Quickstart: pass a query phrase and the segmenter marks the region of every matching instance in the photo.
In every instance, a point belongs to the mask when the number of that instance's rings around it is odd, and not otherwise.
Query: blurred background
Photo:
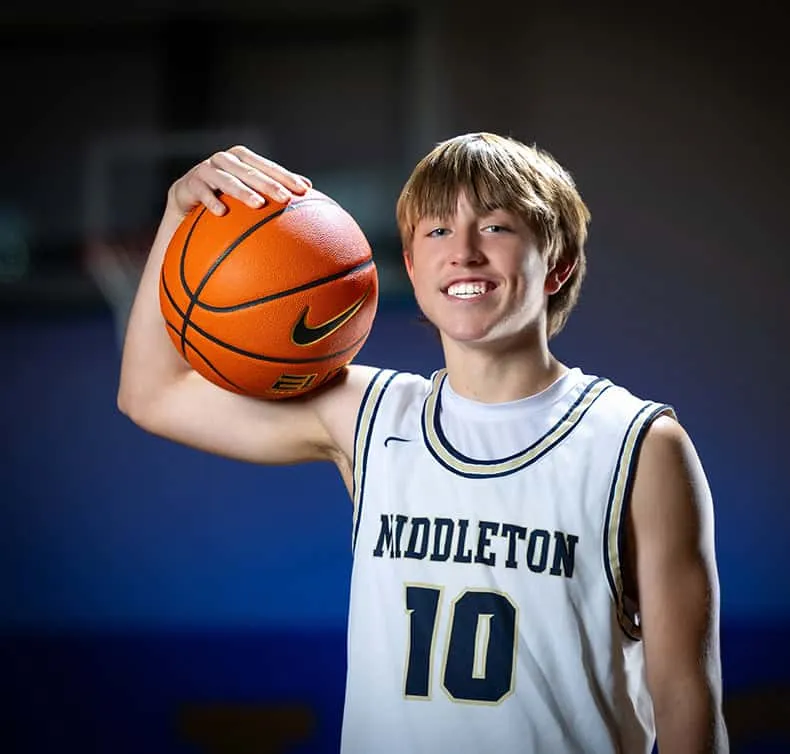
[[[698,447],[715,496],[722,599],[722,647],[727,713],[734,753],[790,753],[790,493],[783,439],[790,418],[788,200],[788,64],[780,13],[756,3],[733,10],[690,3],[635,4],[341,0],[104,3],[37,1],[0,9],[2,91],[0,215],[0,687],[3,694],[0,748],[3,752],[224,753],[337,751],[343,699],[352,506],[330,467],[260,468],[203,455],[145,434],[115,410],[121,337],[144,248],[156,226],[170,182],[211,152],[240,142],[309,177],[356,216],[372,242],[383,286],[379,317],[358,361],[429,374],[441,362],[436,340],[416,322],[416,310],[401,267],[393,204],[415,161],[441,139],[466,131],[489,129],[539,144],[571,170],[592,212],[588,276],[578,308],[554,345],[560,359],[623,384],[639,395],[672,403]]]

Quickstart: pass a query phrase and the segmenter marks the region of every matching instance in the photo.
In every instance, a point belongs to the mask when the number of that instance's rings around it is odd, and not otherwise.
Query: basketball
[[[336,201],[312,188],[304,196],[294,196],[286,205],[269,199],[263,208],[254,209],[228,195],[220,197],[228,209],[222,217],[211,214],[202,204],[192,210],[181,223],[166,249],[159,285],[160,306],[171,341],[190,366],[208,380],[232,392],[270,400],[300,396],[330,381],[352,360],[366,342],[378,306],[378,281],[369,243],[357,223]]]

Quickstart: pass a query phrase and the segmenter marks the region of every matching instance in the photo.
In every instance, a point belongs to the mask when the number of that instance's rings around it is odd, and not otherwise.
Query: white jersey
[[[639,443],[651,420],[671,407],[638,399],[622,388],[573,368],[541,394],[505,404],[480,404],[454,394],[442,369],[431,378],[385,370],[378,372],[364,397],[357,423],[354,459],[354,559],[350,599],[347,684],[342,739],[342,754],[469,754],[481,752],[547,754],[649,754],[654,741],[653,710],[646,688],[638,619],[624,597],[621,569],[623,521]]]

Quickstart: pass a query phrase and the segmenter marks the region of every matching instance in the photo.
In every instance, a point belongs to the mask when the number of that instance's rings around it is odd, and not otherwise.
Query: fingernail
[[[264,206],[265,202],[262,198],[257,196],[250,197],[250,204],[254,207],[258,208]]]

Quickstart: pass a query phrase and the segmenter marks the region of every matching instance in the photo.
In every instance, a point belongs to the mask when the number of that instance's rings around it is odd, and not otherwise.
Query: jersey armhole
[[[635,641],[641,640],[641,629],[637,605],[625,592],[624,585],[625,525],[639,450],[647,430],[656,418],[666,414],[676,419],[674,408],[667,404],[645,402],[630,422],[619,451],[608,498],[606,510],[603,546],[603,556],[607,580],[616,609],[618,623],[626,636]]]
[[[384,392],[398,372],[381,368],[372,378],[364,394],[359,408],[355,430],[352,469],[352,491],[353,513],[352,538],[352,553],[355,548],[361,517],[366,477],[366,467],[373,426]]]

